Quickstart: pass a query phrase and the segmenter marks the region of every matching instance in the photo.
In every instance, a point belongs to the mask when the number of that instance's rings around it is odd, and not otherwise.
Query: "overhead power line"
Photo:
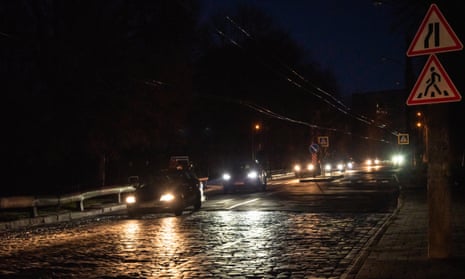
[[[268,63],[267,63],[262,59],[255,58],[265,65],[278,75],[294,86],[311,94],[319,99],[334,109],[359,121],[365,124],[373,126],[387,131],[391,134],[397,137],[398,132],[394,130],[388,130],[389,125],[382,123],[376,123],[378,122],[365,116],[358,114],[352,112],[351,108],[347,106],[333,95],[312,83],[302,75],[298,73],[298,71],[287,65],[274,56],[272,54],[272,58],[290,73],[291,75],[278,72]],[[244,28],[238,24],[227,15],[226,18],[231,24],[248,38],[257,42],[257,40]],[[244,50],[244,48],[236,41],[217,28],[216,29],[218,34],[236,46]],[[309,85],[312,90],[309,89],[299,82]]]

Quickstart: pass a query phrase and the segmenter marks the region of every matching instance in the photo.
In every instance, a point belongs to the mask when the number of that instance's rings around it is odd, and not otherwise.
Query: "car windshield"
[[[156,172],[152,175],[148,177],[148,180],[145,186],[147,189],[147,187],[160,189],[163,188],[175,186],[180,184],[187,180],[195,178],[194,176],[187,171],[177,170],[161,170]]]
[[[258,167],[258,165],[254,163],[250,162],[241,162],[233,165],[230,169],[234,172],[246,172],[253,169],[257,169]]]

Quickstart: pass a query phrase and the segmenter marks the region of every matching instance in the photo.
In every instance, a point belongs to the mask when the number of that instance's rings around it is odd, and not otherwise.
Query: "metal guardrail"
[[[76,203],[76,207],[81,211],[84,211],[84,201],[97,197],[113,195],[117,195],[118,199],[117,198],[118,203],[122,203],[121,198],[121,194],[135,191],[135,185],[138,183],[136,178],[135,184],[131,184],[119,186],[113,186],[101,189],[98,189],[82,193],[73,193],[55,197],[52,196],[46,197],[24,196],[0,197],[0,210],[7,209],[31,209],[31,217],[38,217],[38,208],[50,206],[59,206],[72,203]],[[274,170],[270,172],[270,178],[273,179],[294,175],[291,172],[283,170]],[[206,185],[209,177],[203,177],[198,179]]]
[[[4,197],[0,198],[0,209],[10,209],[31,208],[31,213],[32,217],[38,217],[38,207],[55,206],[72,203],[77,203],[77,207],[80,211],[84,211],[84,200],[93,199],[91,198],[113,195],[117,195],[118,199],[118,203],[121,203],[121,194],[135,191],[135,187],[131,185],[124,185],[122,186],[114,186],[90,191],[82,193],[76,193],[68,194],[57,197],[42,197],[26,196]]]

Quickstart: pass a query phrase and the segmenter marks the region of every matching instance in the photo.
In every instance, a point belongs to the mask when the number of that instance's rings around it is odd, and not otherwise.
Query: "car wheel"
[[[232,187],[229,185],[224,185],[223,188],[223,192],[226,194],[232,192]]]
[[[199,210],[201,207],[202,202],[201,201],[201,194],[199,193],[196,197],[194,203],[194,210]]]
[[[174,213],[177,217],[178,216],[182,215],[183,211],[186,206],[186,203],[184,199],[184,195],[180,195],[177,199],[178,200],[176,204],[174,204]]]
[[[132,209],[128,209],[127,212],[128,219],[129,218],[135,218],[139,217],[139,214],[135,211],[137,210]]]
[[[174,212],[175,216],[181,216],[183,212],[183,208],[176,208]]]

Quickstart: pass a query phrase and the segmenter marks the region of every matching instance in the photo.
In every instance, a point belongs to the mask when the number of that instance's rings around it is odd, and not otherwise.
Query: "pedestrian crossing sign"
[[[441,103],[452,102],[457,102],[461,100],[461,96],[445,70],[435,55],[433,53],[428,59],[406,102],[407,105],[417,105]]]
[[[329,147],[329,137],[327,136],[321,136],[319,137],[318,138],[318,144],[322,147]]]
[[[401,145],[409,144],[409,134],[403,133],[399,133],[398,136],[398,144]]]

